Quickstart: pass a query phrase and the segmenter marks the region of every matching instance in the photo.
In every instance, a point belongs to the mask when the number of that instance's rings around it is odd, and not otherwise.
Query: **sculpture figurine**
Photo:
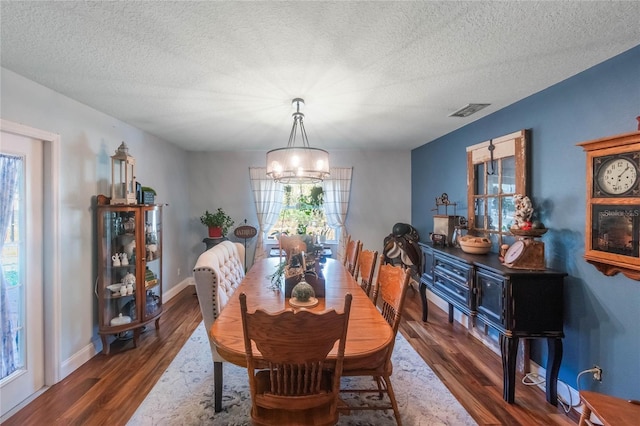
[[[532,204],[529,197],[525,196],[521,194],[515,194],[513,198],[516,210],[514,215],[515,223],[515,228],[524,230],[531,229],[532,224],[531,221],[531,217],[533,213],[533,209]]]

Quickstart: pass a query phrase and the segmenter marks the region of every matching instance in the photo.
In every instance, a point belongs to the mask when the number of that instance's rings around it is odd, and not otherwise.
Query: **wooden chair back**
[[[344,257],[342,258],[342,262],[345,267],[346,267],[347,263],[347,249],[349,245],[352,240],[351,234],[348,234],[346,238],[345,244],[344,247]]]
[[[335,424],[338,419],[337,403],[343,366],[345,344],[352,297],[350,293],[346,295],[343,313],[338,313],[334,310],[318,313],[304,310],[296,311],[290,309],[273,314],[260,309],[250,314],[247,309],[247,297],[243,292],[240,296],[241,311],[252,404],[251,416],[254,424],[308,424],[312,418],[314,424]],[[338,341],[338,351],[335,361],[327,362],[327,356]]]
[[[370,250],[362,250],[358,258],[355,278],[359,283],[362,289],[364,290],[368,297],[372,297],[372,290],[374,275],[376,271],[376,266],[381,265],[378,261],[378,252]]]
[[[410,279],[410,270],[401,266],[394,266],[389,264],[385,264],[380,266],[378,273],[377,285],[375,286],[373,298],[375,303],[381,298],[381,313],[385,319],[393,329],[394,336],[397,334],[406,293]]]
[[[362,249],[362,243],[358,240],[350,240],[347,245],[345,257],[345,261],[344,265],[350,274],[355,277],[356,269],[359,255]]]

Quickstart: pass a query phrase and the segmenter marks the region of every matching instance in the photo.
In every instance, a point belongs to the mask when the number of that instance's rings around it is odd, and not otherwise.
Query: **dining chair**
[[[253,313],[248,313],[246,293],[240,295],[241,313],[252,404],[251,417],[253,425],[333,425],[339,420],[338,401],[348,323],[352,298],[351,293],[345,296],[343,314],[332,309],[323,313],[316,313],[305,310],[295,311],[291,309],[273,313],[258,309]],[[337,357],[328,362],[327,358],[337,341],[338,345]],[[259,350],[260,356],[254,353],[255,349]]]
[[[344,265],[348,271],[351,276],[355,277],[356,269],[357,264],[359,255],[362,249],[362,243],[358,240],[350,240],[347,245],[345,254]]]
[[[376,270],[376,268],[380,266],[382,259],[382,255],[379,262],[378,259],[378,252],[370,250],[362,250],[359,256],[356,271],[355,278],[367,295],[367,296],[371,298],[372,294],[373,281]]]
[[[347,394],[352,393],[380,393],[380,400],[386,392],[389,400],[388,404],[376,402],[369,405],[349,405],[342,399],[345,405],[341,406],[340,411],[347,413],[353,410],[393,410],[397,424],[401,426],[401,418],[390,377],[393,369],[391,358],[399,326],[406,293],[409,283],[410,271],[400,266],[385,264],[380,266],[378,273],[377,283],[374,289],[374,298],[381,297],[381,314],[393,330],[393,338],[383,359],[377,365],[351,370],[343,370],[343,377],[356,376],[372,376],[377,384],[377,389],[369,388],[347,388],[341,389],[341,393]]]

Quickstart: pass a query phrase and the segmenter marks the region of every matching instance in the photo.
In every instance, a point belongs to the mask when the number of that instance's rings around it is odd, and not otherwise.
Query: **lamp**
[[[291,104],[297,109],[292,115],[294,120],[287,147],[269,150],[266,157],[267,165],[267,175],[276,181],[287,184],[292,183],[316,183],[325,179],[329,174],[329,153],[324,150],[310,147],[303,122],[304,114],[300,112],[300,107],[304,105],[304,100],[300,98],[294,98]],[[296,146],[298,127],[300,131],[301,146]]]
[[[128,152],[128,147],[123,141],[111,158],[112,172],[112,183],[110,204],[137,204],[136,189],[135,166],[135,160]]]

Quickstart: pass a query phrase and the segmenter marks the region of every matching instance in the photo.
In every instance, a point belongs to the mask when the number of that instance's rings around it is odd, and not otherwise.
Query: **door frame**
[[[43,279],[44,323],[44,350],[46,355],[44,359],[44,375],[45,387],[53,385],[61,380],[60,346],[61,340],[61,302],[60,255],[59,198],[59,160],[61,139],[60,135],[3,119],[0,119],[0,131],[43,141],[43,211],[47,212],[43,217],[43,229],[54,238],[43,238],[43,252],[47,255],[43,256],[43,275],[48,279]]]

